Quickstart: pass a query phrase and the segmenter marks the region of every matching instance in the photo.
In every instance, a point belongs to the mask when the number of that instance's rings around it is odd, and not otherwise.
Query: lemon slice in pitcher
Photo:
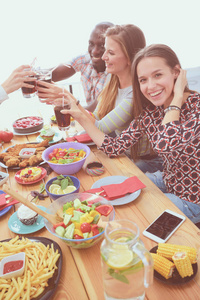
[[[110,268],[120,270],[124,269],[128,267],[130,267],[130,263],[132,262],[133,258],[133,253],[131,250],[125,249],[115,248],[115,250],[109,253],[108,259],[106,262],[106,263]]]

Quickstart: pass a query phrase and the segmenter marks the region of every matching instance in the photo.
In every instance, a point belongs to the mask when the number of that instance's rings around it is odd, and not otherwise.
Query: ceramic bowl
[[[86,159],[90,153],[90,149],[87,145],[75,142],[63,142],[65,143],[61,143],[53,145],[49,147],[45,150],[44,151],[42,155],[43,160],[48,163],[51,168],[55,172],[58,174],[67,175],[75,174],[77,172],[81,169]],[[67,149],[71,148],[78,149],[82,149],[86,152],[86,156],[82,159],[78,161],[72,163],[66,164],[57,164],[50,162],[49,161],[49,155],[55,148]]]
[[[21,252],[19,253],[5,257],[1,260],[0,265],[0,277],[6,279],[14,277],[17,277],[23,275],[25,266],[25,253],[23,252]],[[18,269],[14,271],[10,272],[4,274],[4,268],[5,264],[10,262],[14,262],[17,261],[22,261],[22,266]]]
[[[80,188],[80,183],[79,179],[73,176],[69,175],[62,175],[65,177],[70,177],[74,184],[74,185],[76,188],[73,192],[65,194],[59,195],[51,193],[49,190],[50,185],[58,178],[56,177],[55,177],[51,179],[46,183],[45,188],[46,192],[51,199],[54,200],[55,200],[65,195],[69,195],[74,193],[78,193]]]

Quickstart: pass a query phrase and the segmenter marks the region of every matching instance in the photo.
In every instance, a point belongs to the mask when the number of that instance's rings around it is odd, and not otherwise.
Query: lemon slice
[[[54,194],[60,195],[64,194],[62,189],[60,188],[62,187],[60,187],[56,189],[56,193]]]
[[[55,187],[52,191],[51,193],[54,194],[58,195],[59,194],[58,190],[59,192],[60,187]]]
[[[115,250],[109,253],[108,259],[106,263],[107,263],[107,265],[113,269],[121,270],[127,268],[125,267],[130,267],[129,263],[130,264],[132,262],[133,258],[133,252],[130,250],[126,249],[122,249],[116,248]]]
[[[51,184],[49,188],[49,192],[53,193],[55,192],[53,192],[54,188],[59,188],[61,187],[57,184]]]
[[[75,189],[76,191],[76,187],[74,186],[66,186],[68,187],[63,190],[63,194],[65,194],[73,192]]]

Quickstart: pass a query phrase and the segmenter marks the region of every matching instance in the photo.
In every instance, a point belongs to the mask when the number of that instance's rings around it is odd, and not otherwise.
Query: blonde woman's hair
[[[111,37],[115,41],[120,44],[122,50],[131,64],[135,56],[135,55],[140,49],[145,47],[146,43],[144,35],[141,29],[136,26],[131,24],[125,25],[116,25],[107,29],[105,33],[105,37]],[[99,119],[101,119],[110,112],[114,108],[119,86],[119,80],[117,75],[112,74],[110,80],[100,94],[98,98],[99,103],[98,108],[98,115]]]

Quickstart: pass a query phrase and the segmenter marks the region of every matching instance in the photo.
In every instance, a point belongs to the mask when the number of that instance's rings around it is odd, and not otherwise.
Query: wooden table
[[[146,185],[137,199],[131,203],[115,207],[116,213],[116,219],[128,218],[138,224],[141,232],[163,211],[167,208],[180,213],[179,209],[142,173],[127,157],[123,155],[117,158],[111,159],[95,147],[97,146],[91,146],[91,153],[86,162],[97,160],[105,166],[105,172],[102,176],[96,177],[92,177],[86,174],[83,168],[76,175],[81,182],[80,192],[91,188],[93,183],[103,177],[114,175],[121,175],[129,177],[135,175]],[[52,298],[54,300],[63,300],[67,299],[82,300],[88,299],[93,300],[103,300],[103,286],[101,274],[100,255],[100,243],[90,248],[79,250],[69,248],[65,243],[51,235],[45,228],[37,232],[26,236],[45,237],[55,240],[61,247],[63,255],[63,265],[59,284]],[[49,122],[49,118],[53,112],[52,107],[40,103],[37,97],[30,100],[23,99],[20,92],[15,92],[10,99],[0,105],[0,128],[3,129],[2,123],[10,127],[15,119],[28,115],[39,115],[44,117],[46,123]],[[200,299],[200,272],[198,271],[196,277],[187,284],[178,286],[167,285],[160,282],[155,279],[153,285],[146,290],[146,295],[145,299],[156,300],[167,300],[171,299],[176,300],[195,300]],[[200,248],[200,230],[188,219],[187,219],[169,240],[169,243],[180,244]],[[9,179],[11,187],[26,197],[31,190],[39,190],[40,182],[33,185],[20,185],[15,181],[14,176],[16,171],[9,170]],[[16,234],[10,231],[7,224],[10,217],[15,210],[12,208],[9,212],[0,218],[0,240],[16,237]],[[34,142],[38,134],[23,136],[14,136],[12,142],[5,145],[6,147],[17,143]],[[157,244],[141,234],[139,234],[146,247],[149,250]],[[48,206],[51,200],[47,197],[45,201],[40,201],[39,205]],[[49,176],[45,178],[45,182],[56,175],[53,171]],[[199,266],[200,259],[198,257],[198,264]]]

